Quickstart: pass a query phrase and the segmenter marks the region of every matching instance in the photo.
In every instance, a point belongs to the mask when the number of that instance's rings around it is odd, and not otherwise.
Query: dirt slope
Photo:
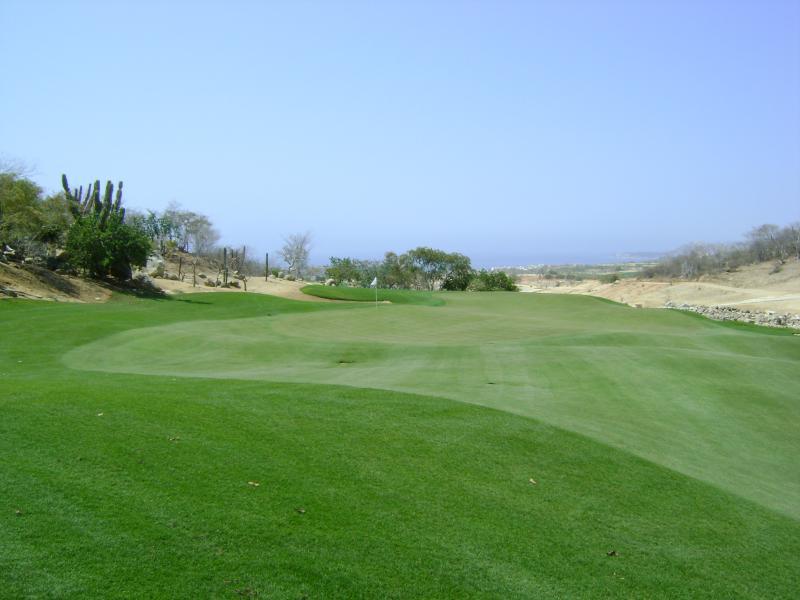
[[[183,253],[177,253],[164,261],[165,273],[169,276],[175,276],[181,271],[183,281],[166,278],[153,278],[154,283],[169,294],[182,293],[231,292],[240,292],[245,291],[243,282],[239,281],[240,288],[226,288],[205,286],[205,281],[209,279],[214,280],[218,277],[219,264],[213,264],[207,259]],[[332,300],[314,297],[303,293],[299,290],[310,282],[302,281],[291,281],[270,276],[267,282],[263,275],[250,277],[247,282],[247,292],[266,294],[303,301],[320,302],[331,302]],[[196,285],[193,286],[192,263],[197,260],[195,271],[197,276]],[[232,275],[229,281],[237,281]]]
[[[247,292],[273,295],[302,301],[331,302],[332,300],[320,298],[302,293],[300,289],[310,283],[301,281],[292,281],[270,277],[267,282],[263,276],[249,279],[247,283]],[[241,292],[245,290],[242,284],[240,288],[207,287],[198,278],[198,285],[193,287],[191,276],[187,276],[183,282],[164,279],[153,279],[154,283],[169,294],[180,293],[220,292]]]
[[[33,265],[23,265],[12,263],[0,263],[0,298],[17,297],[67,302],[105,302],[111,295],[111,291],[95,283],[80,278],[57,274],[45,268]]]
[[[523,276],[520,283],[523,290],[529,292],[583,294],[598,296],[634,305],[639,304],[645,307],[659,307],[668,302],[698,305],[728,305],[763,311],[769,310],[782,313],[800,313],[800,261],[792,259],[775,272],[775,264],[771,262],[744,267],[733,273],[725,273],[695,281],[662,281],[626,279],[608,285],[595,280],[576,282],[545,280],[535,276]]]
[[[112,291],[104,285],[77,277],[59,274],[39,266],[13,263],[0,263],[0,299],[16,297],[54,301],[75,302],[105,302],[110,298]],[[271,277],[265,282],[263,277],[255,277],[248,280],[247,292],[267,294],[304,301],[327,302],[333,301],[304,294],[299,290],[309,282],[293,281]],[[239,288],[218,288],[205,286],[204,281],[198,278],[198,285],[193,287],[191,275],[187,275],[183,282],[166,279],[153,279],[154,284],[168,293],[231,292],[244,291],[243,286]]]

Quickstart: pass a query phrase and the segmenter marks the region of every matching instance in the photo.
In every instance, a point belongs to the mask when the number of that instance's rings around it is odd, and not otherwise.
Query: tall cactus
[[[114,196],[114,187],[111,181],[107,181],[103,198],[100,198],[100,179],[88,186],[84,197],[83,186],[71,190],[66,175],[62,173],[62,185],[72,213],[75,219],[93,214],[97,217],[100,228],[104,230],[112,214],[120,220],[124,219],[125,210],[122,206],[122,190],[123,184],[120,180],[117,189],[116,197],[112,203]]]

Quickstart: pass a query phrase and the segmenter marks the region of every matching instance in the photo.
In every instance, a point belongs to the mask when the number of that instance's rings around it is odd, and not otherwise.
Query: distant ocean
[[[477,253],[470,255],[473,265],[479,268],[506,267],[519,267],[535,265],[600,264],[654,261],[667,253],[643,251],[642,252],[596,253],[534,253],[522,255],[508,255],[488,256]]]

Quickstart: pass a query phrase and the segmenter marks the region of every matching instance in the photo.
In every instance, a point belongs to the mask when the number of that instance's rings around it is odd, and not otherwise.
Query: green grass
[[[500,294],[443,294],[444,305],[312,304],[246,294],[205,294],[173,300],[117,300],[104,305],[69,305],[6,300],[0,306],[0,597],[165,597],[374,598],[533,597],[794,598],[800,569],[797,440],[800,338],[728,327],[675,312],[636,310],[581,297]]]
[[[301,291],[309,295],[329,299],[362,302],[375,302],[376,298],[375,289],[366,288],[338,287],[315,285],[302,287]],[[393,304],[411,304],[433,306],[438,306],[445,304],[443,300],[432,293],[426,292],[403,290],[377,289],[377,302],[389,302]]]

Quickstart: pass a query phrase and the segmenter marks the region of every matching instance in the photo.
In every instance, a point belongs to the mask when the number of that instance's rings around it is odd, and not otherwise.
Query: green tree
[[[88,214],[75,220],[68,233],[66,247],[70,262],[75,267],[94,277],[105,277],[109,275],[121,280],[130,279],[132,267],[142,267],[146,264],[151,245],[149,238],[143,231],[124,222],[120,214],[111,214],[103,225],[98,214]]]
[[[43,198],[41,188],[32,181],[16,172],[0,172],[0,250],[5,245],[9,245],[23,255],[40,255],[48,253],[63,242],[66,232],[71,224],[72,219],[65,196],[59,193]]]
[[[442,289],[453,291],[462,291],[467,289],[475,274],[472,268],[470,259],[464,255],[457,253],[452,253],[447,255],[446,260],[446,273],[443,279],[442,285]]]
[[[448,253],[444,251],[427,247],[418,247],[407,253],[413,266],[417,269],[422,287],[429,290],[434,290],[440,287],[447,289],[466,289],[470,279],[472,270],[469,257],[458,253]]]
[[[41,221],[36,239],[45,245],[50,255],[57,248],[63,246],[68,231],[73,221],[69,208],[68,200],[63,193],[57,193],[44,198],[41,202]]]
[[[411,258],[407,253],[399,255],[393,252],[386,252],[378,274],[380,286],[385,288],[408,289],[412,287],[418,276],[418,269],[415,267]]]
[[[330,263],[325,270],[326,277],[333,280],[336,285],[343,283],[358,282],[361,278],[357,262],[353,259],[348,257],[330,257]]]
[[[519,291],[514,278],[502,271],[489,271],[482,269],[475,275],[468,288],[471,291]]]
[[[42,223],[41,198],[42,189],[33,182],[12,172],[0,173],[0,244],[6,244],[13,247],[26,246],[36,238]]]
[[[67,235],[66,248],[70,263],[75,267],[94,277],[112,276],[121,280],[130,278],[133,266],[144,267],[151,248],[151,241],[140,221],[135,227],[125,222],[125,210],[122,206],[122,182],[119,182],[115,197],[113,184],[108,181],[101,201],[99,180],[87,187],[87,194],[83,196],[83,187],[71,191],[66,175],[62,175],[62,183],[74,220]]]

